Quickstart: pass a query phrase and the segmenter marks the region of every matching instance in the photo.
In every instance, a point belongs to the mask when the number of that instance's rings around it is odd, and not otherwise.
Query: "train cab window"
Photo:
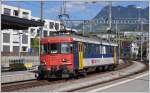
[[[73,50],[72,49],[73,45],[68,43],[62,43],[61,46],[61,53],[68,54],[72,52]]]
[[[52,43],[50,44],[49,45],[49,51],[47,51],[51,54],[55,54],[59,53],[59,44],[57,43]]]

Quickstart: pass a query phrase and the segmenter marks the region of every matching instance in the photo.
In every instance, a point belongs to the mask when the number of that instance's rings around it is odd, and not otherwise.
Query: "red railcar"
[[[73,64],[74,66],[73,61],[74,58],[73,53],[73,49],[72,51],[73,47],[73,40],[72,38],[64,37],[47,37],[49,38],[45,38],[41,39],[41,51],[40,58],[41,66],[38,68],[41,70],[39,70],[41,74],[39,74],[40,76],[40,78],[51,77],[49,78],[62,77],[68,77],[68,72],[73,73]],[[51,72],[48,72],[49,71]]]

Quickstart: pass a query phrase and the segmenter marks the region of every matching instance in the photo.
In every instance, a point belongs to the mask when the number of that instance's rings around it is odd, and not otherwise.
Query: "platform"
[[[35,79],[35,71],[16,71],[14,72],[2,72],[1,75],[1,83],[8,83],[20,81],[30,80]]]

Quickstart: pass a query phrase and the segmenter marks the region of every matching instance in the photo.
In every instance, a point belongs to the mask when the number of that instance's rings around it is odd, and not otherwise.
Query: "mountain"
[[[144,19],[149,20],[149,7],[139,10],[135,5],[129,5],[125,7],[121,6],[112,6],[112,20],[118,19],[119,18],[123,18],[121,19],[128,18],[126,19],[132,18],[130,19],[134,18],[138,19],[139,15],[140,12],[140,17],[142,18],[146,18]],[[93,19],[95,20],[99,20],[103,19],[104,20],[108,20],[109,14],[109,6],[107,6],[103,8]],[[140,29],[140,25],[135,24],[129,25],[120,25],[119,23],[118,27],[120,31],[137,31],[137,29]],[[95,32],[106,31],[106,30],[108,26],[108,24],[104,24],[106,25],[102,24],[99,23],[92,26],[92,31]],[[148,31],[149,27],[148,23],[147,25],[144,25],[144,31]],[[90,32],[89,29],[90,29],[89,26],[85,26],[85,30],[86,32]],[[112,30],[115,31],[115,25],[112,24]],[[77,28],[80,28],[84,25],[80,24]]]
[[[123,18],[138,18],[139,15],[138,14],[140,13],[141,18],[145,18],[148,19],[149,17],[149,7],[142,9],[138,10],[140,9],[137,9],[135,5],[128,5],[127,7],[119,6],[112,6],[112,19]],[[106,18],[108,18],[109,14],[109,6],[107,6],[103,8],[93,19]]]
[[[113,19],[118,18],[138,18],[138,14],[140,13],[141,15],[142,13],[141,18],[145,18],[148,19],[149,17],[149,7],[142,9],[138,10],[140,9],[137,9],[135,5],[130,5],[126,7],[120,6],[112,6],[112,19],[115,18]],[[109,14],[109,6],[107,6],[103,8],[94,18],[95,19],[104,18],[108,18]]]

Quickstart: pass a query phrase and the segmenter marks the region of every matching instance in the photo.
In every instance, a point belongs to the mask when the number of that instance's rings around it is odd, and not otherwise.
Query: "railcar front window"
[[[59,44],[49,44],[49,53],[51,54],[55,54],[59,53]]]
[[[71,53],[73,45],[68,43],[64,43],[62,44],[61,45],[61,53],[67,54]]]

